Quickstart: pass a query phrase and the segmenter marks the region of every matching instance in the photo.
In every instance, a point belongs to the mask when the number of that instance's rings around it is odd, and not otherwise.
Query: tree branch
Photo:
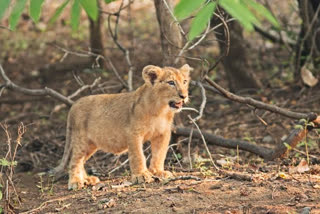
[[[69,98],[50,88],[46,87],[43,89],[28,89],[17,85],[10,80],[5,73],[1,64],[0,65],[0,74],[4,81],[5,81],[4,88],[10,89],[14,91],[28,95],[35,96],[45,96],[47,95],[52,97],[64,103],[69,106],[71,106],[74,102]]]
[[[312,121],[316,119],[317,118],[317,114],[312,112],[308,113],[301,113],[295,112],[273,105],[261,102],[249,97],[242,97],[234,94],[226,90],[222,87],[213,81],[207,76],[205,76],[205,80],[212,86],[218,90],[221,94],[223,96],[233,101],[234,101],[252,106],[256,107],[257,108],[267,110],[290,118],[297,119],[307,119],[308,121]]]

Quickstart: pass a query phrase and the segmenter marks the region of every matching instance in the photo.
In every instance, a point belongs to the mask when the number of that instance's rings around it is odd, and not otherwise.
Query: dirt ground
[[[14,188],[9,189],[11,210],[16,213],[226,213],[286,213],[320,213],[320,175],[319,130],[312,131],[304,142],[299,143],[296,150],[290,152],[289,156],[281,160],[265,162],[261,158],[247,152],[213,146],[208,146],[216,163],[225,173],[218,172],[211,164],[202,142],[198,140],[191,141],[192,170],[187,155],[188,139],[180,138],[169,149],[165,168],[174,172],[176,180],[158,180],[151,184],[130,185],[129,168],[125,163],[127,155],[116,156],[99,152],[86,164],[88,172],[101,177],[102,183],[96,186],[76,191],[67,191],[67,176],[57,181],[40,173],[57,165],[63,153],[65,134],[66,119],[68,108],[61,107],[61,103],[48,97],[31,97],[5,90],[0,98],[0,120],[2,124],[7,124],[12,142],[16,139],[18,127],[21,121],[25,125],[26,130],[16,155],[17,164],[13,177]],[[68,15],[52,26],[46,25],[46,18],[35,26],[27,16],[21,22],[16,33],[1,29],[0,46],[0,61],[7,74],[15,83],[28,88],[54,88],[66,96],[80,88],[74,76],[79,76],[85,84],[90,84],[99,75],[106,88],[86,91],[76,98],[90,94],[120,92],[119,83],[111,71],[91,70],[85,58],[71,55],[63,59],[64,53],[57,46],[66,48],[73,51],[88,50],[87,20],[83,15],[79,31],[73,33],[65,23]],[[250,96],[268,103],[273,103],[295,111],[320,113],[320,85],[310,88],[295,84],[292,80],[292,55],[285,47],[266,42],[253,32],[248,39],[247,45],[250,50],[250,64],[264,84],[265,88]],[[207,91],[207,105],[202,119],[198,122],[201,129],[226,138],[240,139],[268,147],[274,147],[290,132],[296,121],[260,110],[253,111],[250,107],[229,101],[215,93]],[[121,22],[119,40],[134,50],[132,56],[136,71],[134,75],[134,86],[138,87],[142,82],[140,71],[146,65],[151,64],[160,65],[160,42],[154,12],[150,3],[145,3],[134,8],[134,16],[131,31],[125,21]],[[123,55],[106,35],[106,52],[125,79],[127,68]],[[191,53],[196,56],[216,59],[219,53],[216,42],[207,43]],[[201,94],[199,89],[192,85],[190,107],[199,108]],[[0,158],[4,157],[8,152],[6,132],[0,131]],[[227,87],[226,78],[221,65],[214,72],[217,83]],[[181,112],[182,123],[186,126],[191,126],[187,118],[188,112]],[[193,61],[189,61],[195,69],[193,76],[197,76],[201,66]],[[129,42],[133,34],[135,39],[133,43]],[[262,124],[260,117],[268,124]],[[88,68],[83,70],[83,63]],[[305,163],[309,157],[310,164]],[[147,157],[150,150],[145,151]],[[4,205],[4,198],[0,207]]]

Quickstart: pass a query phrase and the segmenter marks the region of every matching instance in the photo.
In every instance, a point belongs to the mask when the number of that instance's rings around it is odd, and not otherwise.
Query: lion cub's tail
[[[56,177],[56,179],[57,179],[61,178],[64,174],[64,170],[66,169],[70,159],[72,151],[70,150],[72,149],[71,144],[71,134],[72,128],[70,127],[70,123],[68,122],[67,124],[66,139],[63,156],[58,166],[50,170],[48,173]]]

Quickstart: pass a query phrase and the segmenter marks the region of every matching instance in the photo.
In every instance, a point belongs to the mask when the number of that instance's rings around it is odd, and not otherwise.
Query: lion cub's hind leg
[[[85,170],[84,165],[87,160],[97,151],[97,147],[92,143],[84,143],[82,144],[80,143],[73,146],[72,156],[70,161],[69,170],[69,176],[68,189],[80,189],[84,187],[84,185],[94,185],[100,182],[99,178],[95,176],[88,176]]]

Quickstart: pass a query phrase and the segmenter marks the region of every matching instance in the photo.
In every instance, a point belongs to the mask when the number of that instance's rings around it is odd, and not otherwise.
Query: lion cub
[[[188,102],[188,89],[190,78],[189,76],[190,68],[187,64],[178,69],[167,67],[162,68],[151,65],[145,67],[141,73],[145,83],[134,92],[117,94],[92,95],[79,99],[72,107],[68,115],[65,150],[60,165],[53,169],[53,174],[62,173],[69,162],[69,176],[68,189],[75,189],[81,188],[85,185],[94,185],[99,182],[99,178],[92,176],[88,176],[84,167],[85,162],[98,150],[119,154],[128,151],[132,181],[135,183],[148,182],[152,181],[152,175],[163,177],[168,177],[172,175],[169,171],[164,171],[164,163],[171,134],[171,130],[174,114],[180,111],[184,103]],[[151,141],[152,156],[149,169],[147,169],[145,157],[143,151],[143,143],[147,141]]]

